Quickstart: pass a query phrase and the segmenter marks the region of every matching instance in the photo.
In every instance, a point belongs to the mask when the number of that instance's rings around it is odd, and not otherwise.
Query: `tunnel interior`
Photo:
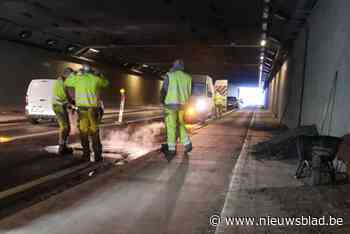
[[[80,1],[28,0],[26,1],[1,1],[0,6],[0,30],[1,62],[2,79],[0,103],[3,109],[6,107],[23,108],[26,89],[31,79],[42,78],[55,79],[65,66],[79,67],[83,63],[89,63],[101,69],[111,81],[112,85],[104,95],[108,106],[112,106],[121,101],[117,91],[124,87],[128,93],[128,106],[136,105],[159,104],[159,92],[164,78],[175,58],[184,58],[188,73],[209,75],[215,80],[225,79],[229,81],[229,95],[234,96],[237,87],[264,87],[266,99],[265,106],[272,110],[280,121],[291,127],[314,123],[327,134],[343,135],[348,130],[346,102],[348,98],[345,91],[348,84],[346,77],[348,64],[347,60],[348,31],[346,24],[349,5],[346,1],[328,2],[324,0],[309,0],[287,1],[278,0],[222,1],[207,0],[199,2],[160,0],[150,2],[130,1],[107,1],[97,2],[92,0]]]
[[[161,81],[175,59],[180,58],[184,59],[187,71],[192,74],[203,74],[211,76],[215,80],[226,79],[235,84],[253,86],[260,85],[273,74],[281,57],[298,35],[315,1],[283,1],[279,0],[225,1],[206,0],[199,2],[160,0],[150,2],[130,1],[104,1],[98,2],[93,0],[79,1],[29,0],[27,1],[1,1],[0,6],[0,34],[2,55],[7,62],[0,65],[3,72],[4,84],[1,88],[1,93],[6,97],[10,96],[9,90],[15,90],[15,97],[0,99],[1,105],[22,106],[25,89],[31,79],[43,77],[53,79],[61,72],[63,67],[71,63],[81,64],[87,62],[103,70],[114,85],[106,94],[107,102],[111,104],[119,101],[115,91],[122,87],[129,89],[129,105],[155,104],[160,99],[152,89],[161,85]],[[141,86],[144,91],[140,97],[138,90]],[[141,76],[140,82],[134,80],[134,76]],[[24,69],[16,69],[21,64]]]
[[[0,8],[0,233],[56,234],[135,233],[331,233],[350,233],[350,153],[349,120],[350,60],[350,0],[344,0],[142,0],[1,0]],[[47,97],[35,100],[44,103],[41,113],[29,114],[27,88],[33,79],[57,79],[67,67],[79,70],[86,63],[103,74],[90,75],[94,70],[66,78],[91,78],[92,82],[79,87],[87,88],[91,83],[108,79],[109,85],[105,90],[98,84],[93,91],[85,89],[82,94],[58,103],[50,103],[48,97],[53,89],[46,88]],[[274,221],[276,225],[256,222],[236,225],[225,222],[232,217]],[[316,224],[280,225],[278,220],[299,219],[316,218]],[[174,59],[183,59],[185,68],[179,79],[172,70]],[[318,222],[327,218],[345,224],[323,225]],[[168,95],[174,102],[164,103],[164,84],[168,84]],[[170,89],[169,81],[174,75],[180,81]],[[62,81],[62,95],[66,87]],[[51,111],[51,116],[45,115],[47,110]]]

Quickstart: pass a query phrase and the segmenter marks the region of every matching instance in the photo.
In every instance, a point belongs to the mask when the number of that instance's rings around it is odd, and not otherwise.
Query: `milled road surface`
[[[209,216],[221,212],[231,177],[231,173],[245,137],[252,113],[248,110],[234,113],[212,123],[196,132],[192,137],[194,149],[189,158],[183,157],[180,149],[178,156],[171,163],[167,163],[160,154],[128,171],[122,172],[113,169],[106,173],[51,198],[19,212],[0,221],[0,233],[38,234],[43,233],[57,234],[66,233],[73,234],[118,233],[206,233],[212,230],[209,225]]]
[[[49,154],[44,150],[46,146],[57,145],[57,125],[53,123],[45,123],[37,125],[32,125],[28,123],[16,123],[18,124],[0,125],[0,136],[7,136],[13,138],[22,138],[9,143],[0,143],[0,192],[15,186],[20,185],[33,180],[82,163],[79,159],[67,156],[68,157],[60,157],[54,154]],[[161,115],[162,111],[156,110],[144,111],[129,113],[125,116],[125,121],[134,121],[156,117]],[[109,126],[112,123],[116,121],[116,117],[107,116],[107,118],[103,120],[102,133],[107,135],[110,130],[116,129],[116,126]],[[76,135],[70,138],[70,142],[75,142],[80,141]],[[30,134],[39,134],[43,134],[35,137],[30,137]],[[105,125],[109,127],[103,127]]]

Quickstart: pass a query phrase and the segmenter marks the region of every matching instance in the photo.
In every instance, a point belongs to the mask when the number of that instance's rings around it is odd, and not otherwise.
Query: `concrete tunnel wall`
[[[305,72],[304,91],[303,99],[301,100],[301,93],[303,82],[303,74],[306,34],[306,28],[304,28],[298,37],[288,59],[281,70],[271,82],[269,88],[271,93],[269,103],[270,108],[283,123],[292,128],[297,126],[300,109],[300,102],[302,101],[301,124],[303,125],[316,124],[321,133],[327,135],[342,136],[350,132],[350,110],[349,106],[350,100],[350,28],[347,23],[350,22],[350,1],[346,0],[328,1],[330,0],[320,0],[316,6],[309,20],[309,39],[307,45],[307,52]],[[332,112],[331,104],[327,114],[328,103],[333,103],[333,99],[335,104]],[[336,73],[338,73],[337,83],[335,81]],[[284,73],[283,69],[288,69]],[[332,93],[332,89],[337,89]],[[324,128],[321,130],[323,122]]]
[[[59,54],[49,52],[44,50],[6,41],[0,41],[0,68],[1,74],[0,97],[0,110],[24,110],[26,90],[28,85],[32,79],[56,79],[66,65],[76,69],[81,65],[76,61],[70,59]],[[119,92],[120,88],[125,88],[127,93],[127,100],[126,105],[130,106],[154,104],[159,104],[159,93],[161,86],[161,81],[154,77],[147,77],[128,74],[116,68],[106,66],[96,65],[105,75],[109,79],[111,84],[109,88],[103,92],[103,99],[107,107],[118,107],[120,100],[120,96]]]

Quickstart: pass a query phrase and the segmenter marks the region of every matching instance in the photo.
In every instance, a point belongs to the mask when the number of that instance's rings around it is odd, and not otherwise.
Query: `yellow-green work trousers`
[[[185,126],[184,115],[185,111],[183,110],[174,110],[166,108],[165,109],[165,121],[167,136],[167,140],[168,150],[171,151],[175,151],[176,149],[177,135],[177,131],[179,131],[180,142],[185,146],[190,144],[191,143],[187,130]]]
[[[98,108],[90,107],[92,108],[86,107],[79,107],[78,110],[78,114],[79,118],[78,122],[80,134],[81,142],[83,149],[85,155],[90,153],[90,146],[89,137],[91,137],[93,152],[94,150],[95,157],[101,157],[102,151],[102,146],[99,131],[99,125],[101,120],[100,117],[99,109]]]
[[[53,104],[53,109],[55,113],[57,121],[59,125],[59,145],[67,145],[70,132],[70,127],[69,116],[68,111],[66,105],[58,104]]]

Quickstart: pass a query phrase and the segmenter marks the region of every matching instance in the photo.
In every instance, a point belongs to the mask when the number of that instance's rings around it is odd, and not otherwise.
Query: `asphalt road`
[[[13,138],[22,138],[27,136],[29,137],[34,134],[48,133],[57,130],[57,124],[50,122],[43,122],[39,124],[35,125],[28,122],[21,122],[17,123],[5,124],[0,124],[0,136],[8,137]],[[135,121],[149,118],[162,115],[162,110],[147,110],[145,111],[141,111],[126,113],[124,115],[124,121]],[[110,114],[106,114],[103,120],[103,124],[108,125],[113,123],[117,120],[117,116]]]
[[[169,165],[160,154],[127,171],[111,170],[75,187],[6,218],[0,221],[0,233],[46,233],[68,233],[72,234],[107,233],[203,233],[210,232],[209,219],[211,215],[220,213],[224,203],[230,180],[232,171],[246,135],[252,112],[248,110],[230,114],[222,119],[218,120],[199,130],[192,135],[194,149],[188,158],[183,156],[180,149],[179,154]],[[53,138],[45,137],[45,142],[33,139],[22,141],[18,154],[22,153],[23,158],[32,155],[28,150],[53,142]],[[39,160],[38,156],[29,160]],[[7,151],[3,147],[0,152]],[[28,163],[23,163],[24,167]]]
[[[55,154],[50,154],[45,151],[45,147],[52,145],[57,145],[57,125],[53,123],[44,123],[37,125],[33,125],[29,123],[17,123],[13,124],[0,125],[0,136],[6,136],[15,139],[11,142],[5,143],[0,143],[0,192],[10,188],[64,169],[81,164],[83,162],[75,157],[60,157]],[[139,112],[129,113],[125,116],[125,121],[140,121],[156,117],[161,115],[162,111],[143,111]],[[102,123],[102,132],[107,135],[112,130],[119,127],[112,124],[116,121],[116,117],[107,114]],[[78,136],[75,135],[70,138],[71,142],[78,142]]]

